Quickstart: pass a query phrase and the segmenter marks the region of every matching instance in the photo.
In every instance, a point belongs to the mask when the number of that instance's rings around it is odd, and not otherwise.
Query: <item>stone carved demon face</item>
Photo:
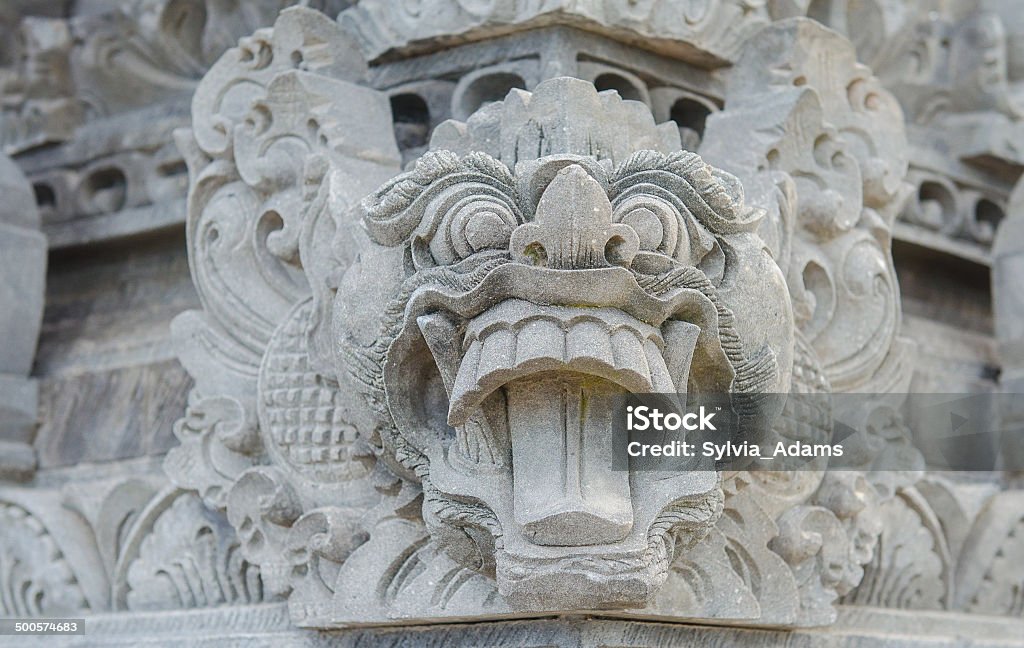
[[[612,396],[625,393],[742,393],[785,390],[792,351],[791,316],[785,281],[755,232],[758,215],[742,206],[742,191],[735,177],[710,168],[694,153],[639,150],[617,166],[596,156],[561,153],[517,160],[513,168],[485,153],[431,152],[362,203],[362,219],[373,243],[348,271],[335,306],[332,324],[343,367],[381,413],[383,454],[397,473],[424,486],[423,515],[433,539],[460,563],[497,578],[499,589],[514,609],[643,607],[664,579],[673,556],[704,536],[722,511],[719,477],[712,469],[668,473],[612,470]]]

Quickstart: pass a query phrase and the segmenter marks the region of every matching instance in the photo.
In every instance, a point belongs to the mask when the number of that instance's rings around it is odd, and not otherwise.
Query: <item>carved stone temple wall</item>
[[[1006,457],[1024,454],[1024,367],[1024,5],[1012,0],[80,0],[0,2],[0,618],[86,618],[85,636],[0,638],[0,645],[519,646],[1024,646],[1024,462],[971,471],[939,469],[912,439],[927,394],[985,395],[982,425],[1010,431],[999,439]],[[827,460],[799,470],[612,470],[610,395],[646,393],[727,393],[743,421],[770,420],[758,433],[782,442],[828,443],[840,437],[840,418],[866,432],[841,471]],[[813,395],[815,408],[758,397],[763,394]]]

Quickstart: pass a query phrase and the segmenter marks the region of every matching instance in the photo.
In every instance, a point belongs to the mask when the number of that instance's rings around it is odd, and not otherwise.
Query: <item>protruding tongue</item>
[[[506,386],[513,457],[515,519],[525,537],[535,544],[580,546],[611,543],[625,538],[632,528],[633,520],[628,471],[612,471],[612,424],[614,396],[626,392],[622,388],[605,380],[574,373],[546,373],[515,381]]]
[[[614,406],[625,393],[676,393],[674,374],[681,374],[683,388],[697,334],[674,336],[679,347],[672,350],[672,375],[660,348],[663,343],[659,330],[615,309],[542,306],[511,299],[486,311],[467,326],[463,356],[450,395],[449,424],[459,427],[493,390],[504,387],[507,400],[507,417],[512,448],[515,519],[525,537],[535,544],[576,546],[612,543],[626,538],[634,521],[628,471],[612,471]]]

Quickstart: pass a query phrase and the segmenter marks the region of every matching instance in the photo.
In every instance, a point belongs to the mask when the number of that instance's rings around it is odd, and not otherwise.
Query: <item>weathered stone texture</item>
[[[1013,2],[667,0],[350,2],[120,0],[110,3],[7,3],[0,6],[0,144],[0,164],[0,617],[88,615],[87,637],[60,639],[57,645],[276,645],[711,646],[1024,645],[1024,495],[1014,472],[935,473],[910,438],[930,394],[1016,393],[1024,383],[1024,180],[1024,18]],[[867,431],[854,463],[778,473],[722,469],[696,460],[683,471],[612,470],[612,397],[643,392],[726,394],[739,415],[737,438],[824,443],[843,438],[840,419]],[[1024,424],[1024,400],[1006,398],[985,419],[1012,431]],[[818,409],[763,393],[818,394]],[[1024,455],[1020,434],[1003,436],[1007,456]],[[867,393],[856,412],[842,398]]]
[[[106,461],[162,454],[174,445],[172,427],[183,411],[192,381],[174,359],[140,366],[91,371],[83,374],[51,376],[40,381],[39,407],[46,419],[38,431],[35,443],[41,467],[69,466],[82,462]],[[105,403],[101,409],[95,403]]]
[[[301,631],[290,627],[285,609],[277,605],[219,610],[195,610],[186,614],[164,615],[155,614],[107,615],[91,620],[90,631],[103,638],[103,646],[134,646],[143,641],[156,646],[172,646],[190,640],[231,645],[243,640],[247,646],[301,648],[380,646],[391,648],[441,648],[458,645],[503,648],[647,648],[696,645],[723,648],[732,646],[814,648],[869,648],[882,644],[899,648],[925,645],[946,648],[964,646],[965,637],[972,637],[970,645],[996,648],[1021,646],[1022,623],[964,615],[844,608],[836,625],[829,630],[795,630],[782,636],[777,631],[649,622],[629,622],[585,617],[577,618],[421,626],[410,628],[372,628],[325,632]],[[66,639],[48,638],[46,642],[57,646],[81,646],[98,645],[88,637]]]
[[[196,303],[179,234],[105,247],[102,262],[96,262],[93,252],[79,249],[52,255],[47,302],[35,371],[40,377],[40,405],[43,416],[36,443],[42,466],[65,466],[81,462],[104,461],[156,454],[166,451],[172,442],[171,428],[183,409],[191,382],[180,365],[168,352],[169,318]]]
[[[165,344],[169,333],[168,320],[182,310],[194,306],[198,301],[190,278],[182,233],[176,233],[104,246],[97,260],[94,248],[79,248],[52,254],[40,346],[35,362],[37,374],[79,373],[89,369],[132,365],[172,357]]]
[[[37,412],[37,384],[28,377],[35,352],[41,324],[46,273],[46,239],[39,231],[39,215],[28,180],[11,159],[0,154],[0,194],[5,198],[0,210],[0,330],[5,341],[0,348],[0,479],[27,479],[37,464],[31,445],[35,432]]]

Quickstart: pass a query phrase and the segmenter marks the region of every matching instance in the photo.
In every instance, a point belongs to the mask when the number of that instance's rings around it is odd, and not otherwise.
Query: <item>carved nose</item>
[[[639,240],[634,230],[627,225],[612,222],[612,208],[604,188],[579,165],[570,165],[560,171],[546,188],[538,203],[534,221],[520,225],[513,233],[510,240],[510,251],[513,258],[523,263],[557,269],[584,269],[617,266],[629,267],[639,248]]]

